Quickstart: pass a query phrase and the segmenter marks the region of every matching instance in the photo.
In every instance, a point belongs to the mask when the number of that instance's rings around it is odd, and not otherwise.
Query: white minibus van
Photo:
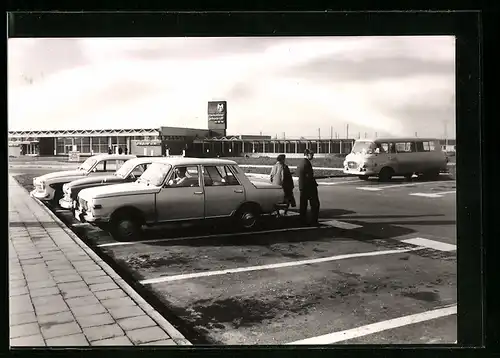
[[[371,176],[376,176],[382,181],[388,181],[394,176],[403,176],[410,180],[413,174],[420,175],[430,179],[434,179],[438,177],[440,172],[446,170],[448,159],[445,153],[442,149],[438,139],[432,138],[378,138],[376,139],[360,139],[355,141],[351,153],[347,155],[343,164],[344,168],[343,173],[348,174],[356,175],[361,179],[367,179]]]

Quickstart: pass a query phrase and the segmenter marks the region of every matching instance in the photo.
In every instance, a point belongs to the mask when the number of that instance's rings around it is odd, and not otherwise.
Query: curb
[[[98,265],[116,282],[118,286],[124,290],[138,305],[142,309],[172,338],[177,345],[192,345],[179,331],[162,316],[148,303],[129,285],[105,262],[91,249],[75,234],[51,211],[39,200],[36,198],[32,197],[54,220]]]

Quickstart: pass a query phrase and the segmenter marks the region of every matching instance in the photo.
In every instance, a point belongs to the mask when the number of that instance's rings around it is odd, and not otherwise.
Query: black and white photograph
[[[104,37],[30,37],[7,39],[8,122],[9,284],[10,347],[260,345],[457,345],[456,104],[456,37],[449,35],[409,36]]]

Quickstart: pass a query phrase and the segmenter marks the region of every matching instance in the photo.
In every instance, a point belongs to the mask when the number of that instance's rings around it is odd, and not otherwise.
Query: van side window
[[[435,150],[434,141],[426,141],[422,142],[423,146],[423,150],[424,152],[433,151]]]
[[[435,142],[433,141],[429,141],[429,147],[430,151],[434,151],[435,149]]]
[[[413,142],[398,142],[400,143],[396,143],[396,151],[399,153],[408,153],[416,151],[415,150],[414,146],[415,147]]]
[[[389,151],[389,143],[377,143],[376,149],[380,150],[379,151],[379,153],[388,153]]]
[[[396,153],[396,145],[393,143],[392,142],[389,146],[389,153]]]

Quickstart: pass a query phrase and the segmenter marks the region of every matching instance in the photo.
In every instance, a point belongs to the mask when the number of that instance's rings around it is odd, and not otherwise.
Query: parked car
[[[251,182],[235,161],[218,159],[182,158],[162,158],[162,161],[152,163],[143,175],[136,182],[84,189],[79,193],[77,207],[74,214],[79,221],[91,223],[108,231],[117,239],[134,239],[139,237],[143,226],[154,226],[163,223],[185,221],[203,221],[207,219],[231,219],[245,229],[251,229],[256,227],[262,214],[274,212],[277,204],[283,200],[283,192],[281,187],[267,183]]]
[[[90,176],[101,175],[114,172],[126,161],[137,157],[135,155],[101,154],[89,158],[85,161],[75,170],[59,171],[40,176],[33,179],[34,190],[29,194],[43,201],[50,202],[57,206],[61,197],[63,196],[62,188],[63,184],[79,179]]]
[[[161,159],[156,157],[144,157],[140,158],[134,158],[127,161],[114,173],[100,176],[91,176],[75,180],[68,183],[64,184],[62,188],[64,196],[59,201],[60,207],[65,209],[74,210],[78,199],[78,193],[83,189],[101,186],[107,186],[120,183],[133,182],[139,178],[145,171],[149,165],[156,160]]]

